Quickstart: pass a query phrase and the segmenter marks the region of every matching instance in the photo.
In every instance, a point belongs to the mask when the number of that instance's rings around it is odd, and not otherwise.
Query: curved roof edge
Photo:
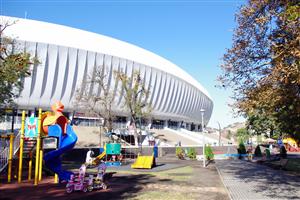
[[[204,93],[211,101],[212,99],[206,89],[190,75],[179,67],[162,57],[149,51],[129,43],[106,36],[82,30],[66,26],[46,22],[5,16],[0,16],[1,23],[8,21],[16,23],[5,30],[5,34],[11,37],[26,41],[39,42],[71,47],[78,49],[82,49],[102,53],[135,61],[142,64],[167,72],[180,78],[194,86]]]

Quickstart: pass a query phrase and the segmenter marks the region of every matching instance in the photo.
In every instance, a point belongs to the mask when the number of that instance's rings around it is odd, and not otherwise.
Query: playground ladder
[[[29,156],[29,152],[30,153],[34,150],[36,146],[37,140],[32,138],[26,138],[24,141],[23,153],[23,157]],[[27,156],[24,156],[25,155]]]
[[[9,144],[7,144],[4,148],[0,150],[0,173],[5,169],[8,164],[9,154]],[[36,145],[36,139],[25,139],[24,142],[24,147],[23,154],[28,155],[29,155],[29,153],[33,151]],[[17,135],[16,135],[14,139],[13,152],[13,156],[16,157],[19,151],[20,147],[20,137],[21,135],[20,130]]]

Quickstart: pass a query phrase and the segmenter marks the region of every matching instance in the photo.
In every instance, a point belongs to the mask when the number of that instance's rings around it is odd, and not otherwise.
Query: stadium
[[[186,72],[179,67],[167,60],[151,52],[134,45],[112,38],[102,35],[60,25],[37,21],[3,16],[2,20],[16,23],[5,30],[5,35],[15,39],[18,44],[17,49],[28,52],[33,56],[37,57],[40,63],[32,66],[32,75],[24,79],[24,88],[16,102],[18,110],[34,110],[38,108],[45,110],[49,110],[52,104],[59,100],[65,105],[65,111],[77,119],[90,117],[85,115],[83,110],[78,110],[74,104],[74,99],[76,95],[76,91],[96,66],[102,66],[108,69],[111,78],[113,75],[113,71],[124,71],[130,77],[135,70],[140,71],[146,86],[150,90],[150,95],[147,101],[152,106],[151,119],[152,126],[161,127],[182,127],[192,131],[198,131],[202,127],[201,123],[202,119],[200,110],[204,108],[204,126],[209,122],[213,108],[213,102],[209,94],[202,85]],[[125,123],[128,115],[123,109],[124,101],[121,95],[113,88],[117,88],[119,83],[110,78],[107,84],[115,91],[114,110]],[[92,83],[89,87],[98,90]],[[102,92],[99,90],[99,96]]]

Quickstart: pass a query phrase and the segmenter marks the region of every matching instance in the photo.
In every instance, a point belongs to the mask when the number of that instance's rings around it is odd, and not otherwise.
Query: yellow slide
[[[135,164],[134,162],[131,166],[131,168],[148,169],[151,169],[153,167],[154,161],[154,155],[150,156],[141,156],[139,154],[135,162]]]
[[[100,155],[99,155],[93,160],[92,164],[95,165],[99,164],[99,162],[106,154],[104,150]]]

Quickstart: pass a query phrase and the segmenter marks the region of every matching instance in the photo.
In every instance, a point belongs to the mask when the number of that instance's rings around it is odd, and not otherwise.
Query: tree
[[[0,29],[0,115],[3,116],[4,109],[11,108],[15,106],[14,101],[20,94],[23,88],[24,78],[31,74],[30,68],[31,64],[35,64],[39,62],[36,58],[32,58],[30,54],[25,51],[25,52],[18,49],[17,42],[13,39],[5,35],[5,30],[10,26],[15,23],[8,22],[4,20],[1,20]]]
[[[150,91],[146,89],[145,84],[143,80],[139,71],[134,71],[132,77],[127,76],[124,72],[120,71],[115,71],[115,73],[116,79],[120,81],[122,86],[120,92],[120,93],[124,98],[124,105],[125,107],[128,111],[130,115],[131,121],[133,124],[135,128],[134,134],[135,142],[136,147],[138,144],[138,134],[136,129],[138,120],[139,119],[147,117],[151,112],[151,106],[147,102],[148,96],[149,98]]]
[[[227,130],[226,138],[230,140],[231,140],[232,134],[231,130]]]
[[[205,145],[205,156],[207,160],[213,160],[214,159],[214,155],[212,147],[209,145]]]
[[[114,101],[114,95],[113,91],[108,84],[109,70],[102,66],[97,66],[85,81],[84,79],[81,86],[77,91],[76,98],[76,104],[82,109],[86,110],[87,114],[95,115],[100,118],[104,119],[104,125],[103,125],[107,132],[111,132],[113,129],[113,120],[115,119],[115,115],[112,110]],[[101,129],[100,131],[100,144],[101,142]]]
[[[274,137],[278,137],[279,132],[275,119],[271,116],[266,116],[261,113],[258,113],[254,114],[249,114],[248,117],[246,125],[248,130],[252,130],[255,135],[264,135],[265,137],[269,137],[273,138]]]
[[[241,128],[237,130],[236,137],[237,137],[239,142],[242,143],[244,143],[248,141],[250,137],[250,134],[246,128]]]
[[[227,50],[223,57],[223,64],[221,67],[224,73],[218,78],[223,87],[229,87],[233,88],[235,102],[233,106],[238,109],[239,114],[245,115],[252,124],[254,118],[269,122],[268,127],[263,123],[257,123],[260,129],[271,130],[276,128],[283,133],[289,133],[294,137],[300,139],[300,52],[299,48],[300,32],[300,5],[299,0],[279,0],[275,1],[265,0],[248,0],[248,3],[240,9],[240,12],[236,15],[237,27],[234,32],[233,39],[233,44],[231,48]]]

